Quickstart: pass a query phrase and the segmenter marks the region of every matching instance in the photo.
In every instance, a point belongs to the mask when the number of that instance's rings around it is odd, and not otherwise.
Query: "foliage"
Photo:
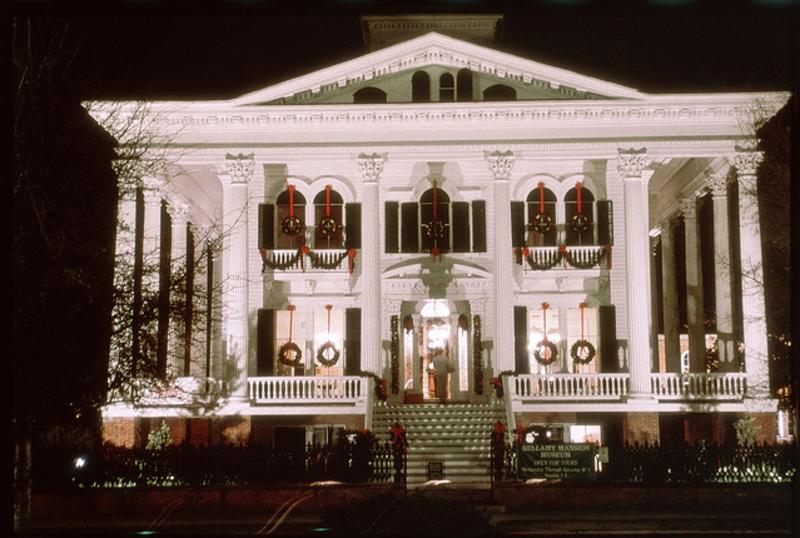
[[[760,428],[755,422],[754,417],[740,417],[734,424],[736,434],[737,444],[743,447],[749,447],[754,445],[756,437],[760,429]]]
[[[165,420],[162,419],[159,428],[150,432],[148,436],[146,447],[147,450],[160,450],[172,444],[170,429]]]

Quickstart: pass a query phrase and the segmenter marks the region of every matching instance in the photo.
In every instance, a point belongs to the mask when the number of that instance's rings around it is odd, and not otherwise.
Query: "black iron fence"
[[[396,452],[389,443],[366,446],[357,442],[322,446],[308,445],[301,451],[280,451],[258,446],[238,446],[222,445],[210,447],[198,447],[187,444],[168,446],[157,450],[121,448],[107,445],[95,452],[79,452],[54,448],[40,448],[35,452],[32,467],[33,487],[39,491],[79,487],[105,487],[259,485],[279,483],[305,483],[330,480],[345,482],[406,482],[406,454]]]
[[[596,465],[598,481],[621,483],[669,483],[673,482],[714,483],[772,483],[791,482],[796,473],[796,463],[794,459],[794,446],[790,444],[757,445],[746,447],[734,445],[719,445],[711,443],[668,445],[636,444],[608,448],[608,462],[602,462],[598,456]],[[493,481],[517,480],[517,446],[497,442],[493,436],[491,455],[491,473]]]

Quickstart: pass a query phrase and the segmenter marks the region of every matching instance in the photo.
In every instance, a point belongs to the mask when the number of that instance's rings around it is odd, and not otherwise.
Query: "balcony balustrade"
[[[523,264],[523,268],[534,270],[544,270],[556,268],[590,269],[603,267],[610,268],[610,247],[601,245],[589,246],[563,246],[535,247],[527,247],[523,249],[517,249],[517,262]]]
[[[746,391],[746,373],[691,373],[687,374],[669,373],[651,374],[651,392],[656,399],[663,400],[740,400],[744,398]]]
[[[351,270],[351,265],[355,256],[355,250],[341,249],[276,249],[262,252],[262,260],[265,268],[275,269],[290,272],[300,272],[324,270],[329,271],[346,271]]]
[[[252,404],[289,404],[324,403],[353,404],[366,398],[367,388],[367,379],[355,376],[344,376],[340,377],[332,376],[321,377],[301,376],[292,377],[284,376],[273,376],[269,377],[248,377],[249,398]]]

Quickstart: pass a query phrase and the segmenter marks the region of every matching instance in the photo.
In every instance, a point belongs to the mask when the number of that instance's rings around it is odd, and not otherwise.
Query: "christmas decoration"
[[[399,319],[397,315],[392,315],[390,319],[391,339],[391,344],[390,348],[391,352],[391,386],[392,394],[399,394],[399,361],[398,357],[399,353],[399,336],[398,332],[399,323]]]
[[[337,363],[340,357],[340,350],[337,349],[334,342],[328,340],[323,343],[317,351],[316,359],[323,367],[332,367]],[[330,338],[331,330],[331,312],[334,305],[326,304],[327,316],[327,334]]]
[[[336,233],[339,227],[338,223],[331,216],[330,200],[331,186],[326,184],[325,190],[326,194],[325,211],[325,217],[321,220],[319,225],[322,235],[327,237]]]
[[[482,395],[483,391],[483,380],[482,357],[481,324],[481,320],[479,315],[475,315],[473,318],[473,359],[475,383],[474,388],[475,394]]]
[[[540,342],[536,344],[534,352],[534,358],[541,364],[546,366],[552,364],[557,360],[558,350],[555,344],[547,339],[547,311],[549,307],[548,303],[542,303],[543,317],[543,326],[544,338]]]
[[[573,344],[571,348],[570,354],[573,360],[577,364],[587,364],[592,361],[596,353],[594,346],[589,341],[584,338],[584,312],[586,307],[586,303],[580,303],[581,331],[581,338]]]
[[[288,342],[287,342],[281,346],[278,352],[279,361],[286,366],[296,367],[302,367],[302,352],[298,345],[293,342],[293,320],[294,312],[296,309],[295,305],[289,305],[288,308],[290,315],[289,333]],[[289,353],[294,353],[294,358],[290,358]]]
[[[577,203],[576,214],[572,216],[568,224],[573,231],[580,234],[588,230],[591,223],[590,219],[583,213],[581,194],[582,187],[582,183],[578,182],[576,185],[576,189]]]
[[[282,229],[285,235],[295,236],[301,233],[305,228],[305,227],[301,219],[294,215],[294,193],[295,189],[294,185],[289,185],[288,189],[289,195],[289,216],[284,219],[282,223]]]
[[[553,226],[553,221],[551,217],[545,213],[544,196],[544,183],[540,182],[538,186],[539,192],[539,212],[534,216],[532,222],[528,225],[533,231],[542,234],[549,232]]]

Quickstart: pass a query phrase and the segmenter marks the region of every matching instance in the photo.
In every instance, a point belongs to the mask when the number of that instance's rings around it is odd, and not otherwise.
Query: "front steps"
[[[390,440],[389,428],[398,420],[405,429],[409,445],[407,460],[407,482],[409,487],[421,485],[427,481],[427,465],[429,461],[441,461],[444,465],[444,479],[454,483],[490,484],[490,437],[493,424],[498,420],[506,422],[505,409],[502,401],[494,399],[488,403],[465,403],[387,404],[381,401],[374,406],[372,429],[379,441],[384,442]]]

